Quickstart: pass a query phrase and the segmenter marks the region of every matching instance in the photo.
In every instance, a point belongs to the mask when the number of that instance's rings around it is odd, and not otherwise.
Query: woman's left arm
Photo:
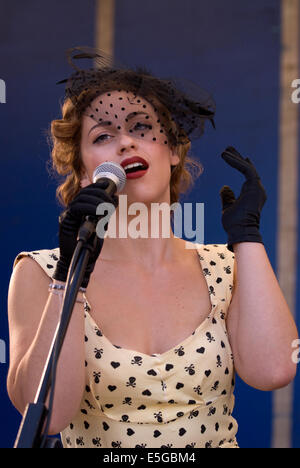
[[[259,229],[261,211],[267,199],[267,195],[254,165],[249,158],[243,158],[235,148],[229,146],[221,155],[224,161],[244,175],[246,179],[242,187],[240,195],[237,199],[230,187],[226,185],[222,187],[220,192],[222,204],[222,224],[228,235],[228,249],[235,254],[234,288],[227,316],[228,333],[232,349],[236,371],[247,384],[261,390],[272,390],[288,385],[295,377],[296,365],[293,361],[293,343],[298,337],[295,323],[268,258]]]
[[[294,379],[296,372],[296,365],[293,361],[292,356],[294,350],[291,343],[298,338],[296,326],[269,260],[263,243],[242,242],[233,244],[235,259],[234,286],[232,298],[227,315],[227,330],[233,353],[235,368],[239,376],[249,385],[257,389],[269,391],[288,385]]]

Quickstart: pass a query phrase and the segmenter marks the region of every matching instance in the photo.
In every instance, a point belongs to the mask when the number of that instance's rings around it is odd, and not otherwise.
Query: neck
[[[119,262],[134,263],[139,266],[153,271],[160,266],[174,258],[178,249],[178,240],[173,233],[170,221],[170,204],[166,202],[162,203],[153,203],[149,204],[141,203],[132,203],[128,208],[126,198],[119,197],[119,205],[110,219],[107,232],[105,234],[104,242],[100,257],[102,260]]]

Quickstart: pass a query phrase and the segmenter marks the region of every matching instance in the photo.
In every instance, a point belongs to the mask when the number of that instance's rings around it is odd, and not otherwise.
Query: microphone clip
[[[88,241],[88,240],[96,230],[96,226],[98,219],[97,217],[90,216],[86,216],[86,218],[84,222],[81,226],[78,232],[77,241],[81,241],[84,243]]]

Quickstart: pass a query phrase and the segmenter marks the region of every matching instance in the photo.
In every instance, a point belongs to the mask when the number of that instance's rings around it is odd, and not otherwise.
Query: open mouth
[[[136,172],[143,171],[148,169],[148,165],[138,162],[138,163],[129,164],[124,167],[124,169],[127,175],[128,174],[134,173]]]
[[[149,165],[146,160],[142,158],[139,156],[133,156],[122,161],[121,165],[123,168],[126,174],[127,178],[135,178],[144,175],[149,167]]]

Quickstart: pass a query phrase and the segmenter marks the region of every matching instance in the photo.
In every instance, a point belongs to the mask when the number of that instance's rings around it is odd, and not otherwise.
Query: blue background
[[[280,0],[255,0],[251,2],[212,0],[151,0],[116,0],[115,33],[115,56],[130,65],[144,64],[156,75],[191,79],[212,93],[217,104],[216,131],[209,126],[203,138],[193,145],[192,153],[204,165],[204,171],[191,192],[181,200],[205,203],[205,243],[226,243],[227,239],[221,223],[221,205],[219,191],[223,185],[230,185],[238,197],[243,180],[242,175],[225,164],[219,155],[226,146],[233,145],[245,156],[249,156],[257,168],[269,197],[262,211],[261,231],[271,264],[276,273],[278,146],[279,65],[280,51]],[[63,96],[63,86],[54,84],[71,73],[63,54],[66,49],[78,45],[95,46],[96,5],[94,0],[77,0],[42,2],[35,0],[21,2],[1,0],[0,5],[0,79],[5,80],[7,91],[6,104],[0,104],[1,206],[1,293],[0,338],[6,342],[8,360],[7,292],[14,259],[19,251],[57,247],[57,219],[60,209],[55,197],[56,182],[47,171],[50,149],[47,139],[51,120],[60,116],[60,102]],[[235,416],[239,424],[238,440],[241,447],[270,447],[272,416],[272,393],[256,391],[237,379]],[[0,447],[12,447],[21,419],[8,399],[6,388],[7,364],[0,364]],[[295,396],[293,418],[293,447],[300,447],[300,404]],[[295,383],[294,395],[299,394],[299,371]],[[300,298],[298,291],[297,310]]]

